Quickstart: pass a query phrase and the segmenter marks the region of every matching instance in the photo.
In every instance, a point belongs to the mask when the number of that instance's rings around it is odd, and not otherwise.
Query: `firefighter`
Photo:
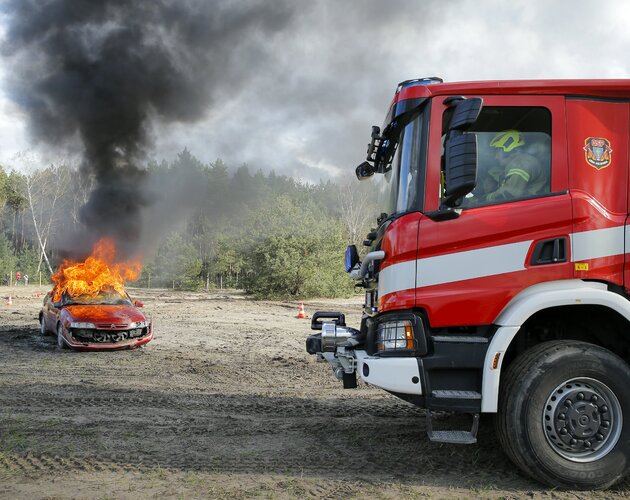
[[[516,199],[539,194],[548,183],[547,175],[538,159],[524,151],[525,140],[521,132],[512,129],[500,132],[490,141],[490,147],[496,149],[495,156],[498,168],[490,169],[488,174],[497,185],[497,189],[485,195],[487,200],[491,202]]]

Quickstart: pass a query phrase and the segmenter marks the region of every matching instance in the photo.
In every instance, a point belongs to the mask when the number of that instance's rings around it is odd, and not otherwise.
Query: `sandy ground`
[[[144,348],[133,351],[85,353],[57,349],[54,337],[39,336],[37,317],[45,287],[0,287],[0,498],[136,498],[159,497],[196,498],[402,498],[430,497],[435,498],[605,498],[630,496],[628,483],[606,493],[551,491],[522,476],[506,459],[494,438],[491,419],[483,418],[478,445],[461,446],[430,443],[426,437],[423,411],[365,384],[354,390],[343,390],[326,364],[318,363],[304,351],[304,340],[310,332],[308,321],[296,319],[297,303],[252,301],[237,292],[183,293],[166,290],[130,290],[133,296],[145,302],[145,310],[153,319],[156,338]],[[358,322],[361,298],[351,300],[306,302],[306,311],[342,308],[350,324]],[[9,294],[14,305],[4,305]],[[444,424],[456,417],[443,416]]]

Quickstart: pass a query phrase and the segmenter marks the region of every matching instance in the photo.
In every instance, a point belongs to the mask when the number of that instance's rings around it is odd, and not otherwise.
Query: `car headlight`
[[[81,329],[95,329],[96,327],[93,323],[81,322],[71,322],[70,324],[70,328]]]
[[[150,322],[146,321],[141,321],[139,322],[133,322],[130,324],[130,328],[134,329],[135,328],[144,328],[148,326]]]
[[[375,346],[377,351],[404,350],[414,349],[415,345],[412,322],[409,320],[401,320],[399,321],[386,321],[379,324],[377,328]]]

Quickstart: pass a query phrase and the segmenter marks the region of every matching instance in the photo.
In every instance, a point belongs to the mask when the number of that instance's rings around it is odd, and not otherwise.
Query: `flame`
[[[142,267],[141,259],[127,262],[116,262],[116,247],[113,241],[109,239],[102,239],[93,246],[92,254],[82,262],[78,263],[65,260],[51,279],[55,283],[52,293],[53,301],[58,302],[65,293],[72,297],[84,296],[95,297],[102,292],[116,292],[122,296],[126,296],[124,286],[126,282],[137,280]]]

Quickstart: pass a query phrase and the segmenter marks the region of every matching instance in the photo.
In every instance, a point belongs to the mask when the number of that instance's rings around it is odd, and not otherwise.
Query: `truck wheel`
[[[578,341],[551,341],[536,346],[518,357],[502,377],[496,426],[499,440],[510,459],[527,474],[550,486],[573,489],[604,489],[620,481],[630,469],[630,425],[624,425],[624,415],[630,422],[630,367],[618,356],[601,347]]]

